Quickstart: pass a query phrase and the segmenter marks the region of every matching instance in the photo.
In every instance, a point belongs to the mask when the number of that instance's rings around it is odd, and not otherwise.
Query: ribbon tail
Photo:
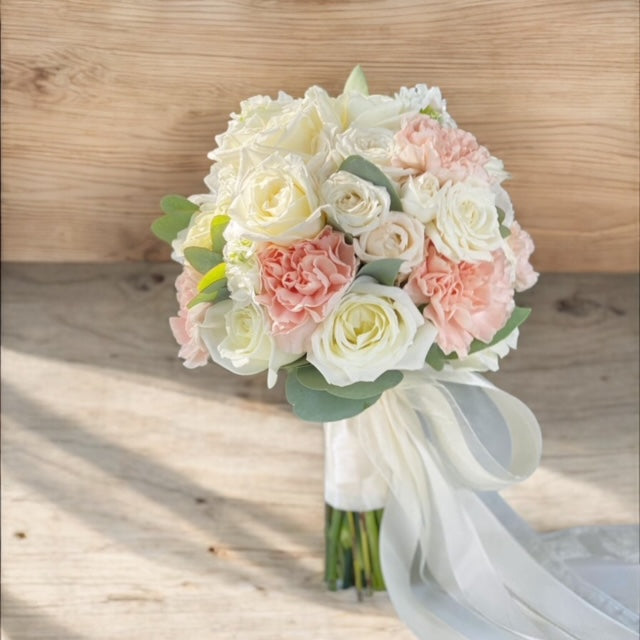
[[[387,591],[399,615],[421,640],[637,640],[638,616],[613,597],[596,588],[559,559],[542,550],[543,540],[514,515],[494,492],[527,478],[537,467],[541,453],[541,433],[535,415],[521,402],[475,374],[437,374],[427,370],[407,376],[401,385],[385,393],[377,404],[354,418],[325,426],[329,453],[327,493],[335,507],[360,510],[385,502],[380,539],[380,555]]]

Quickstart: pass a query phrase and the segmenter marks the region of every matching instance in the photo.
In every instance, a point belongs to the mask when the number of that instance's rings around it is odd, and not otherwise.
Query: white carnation
[[[227,286],[230,292],[231,299],[242,303],[247,303],[253,300],[260,287],[260,265],[256,254],[257,250],[257,244],[248,238],[243,237],[241,229],[232,221],[225,230],[226,243],[223,250],[223,255],[226,267]]]
[[[357,255],[364,263],[387,258],[399,259],[403,260],[399,273],[408,275],[410,271],[424,260],[424,226],[415,218],[400,212],[391,212],[376,229],[362,234],[354,240],[354,248]]]
[[[442,187],[439,193],[439,204],[436,216],[426,227],[426,233],[438,251],[456,262],[463,261],[472,262],[492,260],[491,253],[503,244],[499,229],[496,195],[489,185],[475,180],[468,180],[453,184],[449,182]]]
[[[331,223],[343,231],[356,236],[376,228],[390,211],[390,197],[388,191],[383,187],[377,186],[346,171],[339,171],[328,178],[321,187],[321,194],[323,202],[322,208],[326,213]]]
[[[396,93],[396,97],[406,111],[417,113],[425,109],[430,108],[438,114],[438,120],[442,125],[450,127],[456,127],[456,123],[447,112],[446,107],[446,102],[443,98],[439,87],[429,87],[424,84],[419,84],[411,88],[403,87]]]

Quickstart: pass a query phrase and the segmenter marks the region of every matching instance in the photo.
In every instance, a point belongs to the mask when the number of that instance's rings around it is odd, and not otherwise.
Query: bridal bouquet
[[[355,584],[359,592],[387,588],[398,611],[418,634],[439,631],[438,638],[460,637],[452,603],[442,604],[442,593],[449,593],[453,603],[475,621],[528,634],[540,628],[539,616],[555,620],[546,602],[517,585],[517,573],[529,569],[526,560],[509,558],[509,568],[493,569],[491,545],[506,544],[498,534],[491,537],[492,509],[475,492],[502,488],[529,475],[539,463],[540,439],[537,421],[521,402],[494,387],[474,372],[498,369],[500,359],[516,346],[518,329],[531,310],[515,306],[514,294],[535,284],[537,276],[529,262],[534,242],[515,220],[512,203],[502,184],[509,177],[502,162],[450,117],[439,89],[421,84],[387,95],[370,95],[362,69],[355,68],[338,98],[314,86],[301,98],[255,96],[243,102],[209,156],[213,163],[205,182],[209,192],[189,197],[169,196],[162,201],[163,216],[151,227],[158,237],[172,244],[172,258],[183,266],[176,283],[179,312],[170,322],[186,367],[194,368],[212,361],[241,376],[266,372],[269,387],[286,374],[286,396],[299,418],[326,424],[327,580],[330,588]],[[416,572],[429,590],[425,607],[411,605]],[[513,591],[538,615],[531,616],[514,602]]]

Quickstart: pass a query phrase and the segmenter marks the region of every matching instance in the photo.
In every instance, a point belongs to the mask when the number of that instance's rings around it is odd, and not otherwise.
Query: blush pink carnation
[[[272,331],[279,347],[288,352],[303,352],[305,343],[317,324],[326,317],[355,276],[357,264],[354,248],[345,242],[344,234],[327,227],[314,239],[300,241],[288,247],[269,245],[257,254],[261,270],[262,291],[255,299],[265,306],[272,320]]]
[[[513,252],[516,262],[515,267],[515,291],[523,291],[530,288],[537,282],[539,274],[535,271],[530,263],[529,259],[535,248],[531,236],[524,230],[520,226],[517,222],[514,222],[510,228],[510,234],[507,239],[507,243]]]
[[[428,303],[424,310],[424,316],[438,328],[436,341],[445,354],[455,351],[460,358],[466,357],[473,338],[488,343],[505,324],[514,309],[513,290],[509,265],[503,251],[494,251],[492,261],[474,263],[464,262],[457,263],[440,254],[431,242],[426,249],[426,260],[411,273],[405,289],[416,304]]]
[[[394,165],[407,169],[413,169],[420,173],[429,173],[436,176],[442,184],[448,180],[459,182],[471,176],[490,182],[490,177],[484,167],[491,158],[489,151],[484,147],[479,145],[475,137],[470,133],[461,129],[444,127],[435,120],[425,115],[418,115],[407,122],[401,131],[395,135]]]
[[[199,337],[199,327],[204,319],[204,315],[210,305],[206,303],[200,303],[190,309],[186,306],[198,293],[197,286],[201,275],[187,265],[178,277],[175,283],[179,308],[178,316],[170,318],[169,322],[173,335],[180,346],[179,357],[184,359],[184,366],[188,368],[194,368],[205,365],[208,361],[209,353],[204,344]]]

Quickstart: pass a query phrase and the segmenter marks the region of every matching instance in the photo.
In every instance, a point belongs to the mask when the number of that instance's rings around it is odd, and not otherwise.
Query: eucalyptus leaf
[[[211,234],[212,248],[213,252],[221,254],[226,242],[223,235],[224,231],[229,223],[230,219],[228,215],[219,215],[214,217],[211,223]]]
[[[163,212],[168,215],[185,214],[191,215],[200,209],[197,205],[191,202],[186,198],[180,195],[169,195],[164,197],[163,197],[160,203],[160,207]]]
[[[500,233],[502,238],[506,238],[510,236],[511,232],[509,228],[504,225],[501,224],[499,228]]]
[[[387,176],[374,164],[359,155],[351,155],[344,160],[340,166],[339,170],[351,173],[378,186],[384,187],[388,192],[390,196],[390,204],[393,211],[403,212],[402,203],[393,185]]]
[[[160,239],[169,244],[176,238],[179,232],[188,226],[191,219],[192,214],[175,214],[171,215],[164,215],[156,219],[151,226],[151,231]]]
[[[426,359],[426,363],[431,367],[437,371],[441,371],[447,361],[448,357],[436,343],[433,343],[427,355]]]
[[[531,308],[516,307],[504,327],[497,332],[489,343],[484,343],[478,340],[473,340],[470,346],[469,353],[474,353],[492,346],[505,339],[528,318],[531,312]]]
[[[295,414],[304,420],[312,422],[329,422],[352,417],[360,413],[373,404],[379,399],[380,395],[365,399],[357,400],[337,397],[324,391],[313,390],[301,384],[296,375],[297,369],[288,373],[285,389],[287,399],[292,406]]]
[[[496,207],[498,216],[498,221],[500,225],[502,225],[505,219],[506,215],[505,211],[499,207]]]
[[[369,89],[367,79],[362,67],[358,64],[352,70],[344,86],[343,93],[347,93],[351,91],[355,91],[367,96],[369,95]]]
[[[374,261],[364,265],[357,274],[357,277],[366,275],[372,277],[381,284],[389,286],[393,286],[403,261],[400,259],[394,259],[389,258]]]
[[[311,364],[297,368],[295,374],[301,384],[312,390],[325,391],[336,397],[358,400],[364,400],[380,394],[386,390],[395,386],[401,382],[404,376],[401,372],[392,370],[384,373],[374,381],[366,382],[359,382],[344,386],[339,386],[328,383],[322,374]]]
[[[222,262],[223,259],[221,253],[214,252],[202,247],[187,247],[184,251],[185,257],[192,267],[200,273],[205,274]]]
[[[226,276],[226,263],[220,262],[208,271],[203,277],[198,284],[198,290],[202,292],[207,288],[217,282],[225,280]]]

